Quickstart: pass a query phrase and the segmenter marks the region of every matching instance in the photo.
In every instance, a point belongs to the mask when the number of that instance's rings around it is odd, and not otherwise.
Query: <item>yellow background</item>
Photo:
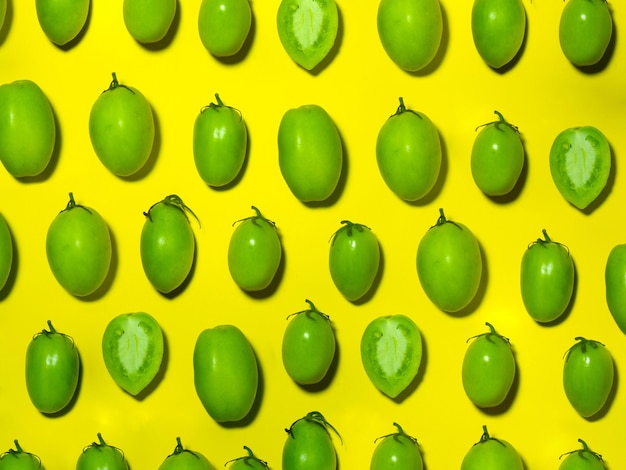
[[[48,470],[73,468],[81,450],[101,432],[107,442],[123,449],[133,470],[156,468],[173,449],[178,435],[185,446],[204,453],[217,468],[243,453],[244,444],[279,470],[286,427],[313,409],[322,412],[344,437],[336,443],[341,470],[368,468],[376,437],[392,432],[395,420],[419,440],[428,470],[456,468],[487,424],[492,435],[513,443],[529,469],[558,468],[560,454],[578,448],[579,437],[604,456],[611,470],[626,468],[622,434],[626,400],[621,381],[626,343],[609,314],[604,297],[604,266],[611,247],[625,241],[623,211],[626,186],[619,160],[626,143],[624,130],[626,55],[620,33],[626,18],[620,1],[612,5],[616,39],[608,64],[594,73],[584,73],[567,62],[558,45],[558,24],[564,1],[524,0],[529,27],[521,59],[503,74],[487,68],[474,49],[470,27],[471,1],[441,0],[445,23],[441,51],[430,68],[414,75],[403,72],[385,55],[376,32],[377,2],[339,1],[341,30],[332,60],[315,75],[295,65],[281,47],[274,21],[279,1],[252,1],[255,22],[247,51],[235,61],[218,61],[203,49],[196,27],[200,0],[180,1],[174,31],[160,47],[141,47],[124,29],[121,0],[94,1],[84,35],[70,48],[59,48],[47,40],[38,24],[33,1],[9,0],[9,16],[0,36],[0,84],[26,78],[37,82],[48,96],[56,114],[59,136],[53,163],[41,177],[19,180],[0,170],[0,209],[9,223],[17,247],[15,273],[0,297],[0,448],[6,451],[17,437],[26,450],[39,454]],[[196,396],[193,385],[192,354],[195,339],[202,329],[225,323],[235,324],[247,335],[257,354],[263,378],[258,409],[244,425],[222,426],[212,421]],[[335,120],[343,139],[346,163],[339,195],[327,205],[304,206],[291,195],[278,170],[276,136],[280,118],[288,108],[311,103],[322,105]],[[461,315],[447,315],[432,305],[422,291],[415,269],[415,254],[420,238],[437,219],[439,208],[474,231],[483,249],[486,270],[478,301]],[[110,225],[114,243],[114,266],[105,289],[91,299],[76,299],[65,292],[52,277],[45,256],[45,232],[56,214],[65,207],[71,190],[78,202],[97,209]],[[87,127],[90,106],[108,85],[113,71],[121,82],[139,88],[153,106],[158,130],[157,149],[144,173],[124,180],[109,173],[93,153]],[[377,132],[403,96],[407,106],[428,115],[440,131],[444,152],[442,175],[433,193],[415,205],[402,202],[387,189],[378,172],[374,151]],[[169,298],[155,291],[144,276],[139,255],[139,236],[144,220],[142,212],[172,192],[177,194],[195,211],[203,225],[193,224],[198,247],[193,278],[179,295]],[[119,313],[147,311],[159,320],[167,339],[166,370],[155,388],[140,401],[124,392],[109,377],[101,357],[100,340],[106,324]],[[360,334],[373,318],[396,313],[410,315],[422,330],[426,351],[417,384],[402,401],[392,401],[374,389],[362,369],[359,351]],[[553,138],[564,128],[592,124],[606,133],[615,155],[610,188],[592,210],[583,213],[562,199],[549,175],[548,156]],[[44,417],[30,403],[24,383],[24,354],[32,335],[45,327],[48,320],[75,339],[82,361],[82,379],[75,404],[60,417]],[[226,104],[239,108],[248,124],[250,143],[248,162],[238,183],[224,190],[208,189],[196,172],[192,155],[192,127],[200,108],[212,101],[217,91]],[[543,229],[570,248],[578,273],[573,306],[558,324],[536,324],[524,310],[519,291],[519,265],[527,244],[540,236]],[[287,315],[305,308],[307,297],[333,320],[339,347],[336,371],[327,386],[311,392],[293,384],[282,368],[280,348]],[[466,399],[459,376],[467,338],[485,331],[487,320],[511,340],[516,354],[519,378],[512,402],[494,412],[480,411]],[[284,249],[284,263],[279,280],[266,295],[248,295],[236,287],[227,272],[226,253],[233,222],[251,214],[254,204],[279,227]],[[513,197],[495,201],[484,196],[472,182],[469,159],[476,126],[494,120],[496,108],[522,131],[527,159],[522,185]],[[561,385],[563,355],[579,335],[604,342],[616,358],[616,387],[608,411],[594,421],[581,418],[568,404]],[[379,238],[384,262],[374,294],[356,305],[345,300],[333,286],[327,267],[328,241],[344,218],[370,226]]]

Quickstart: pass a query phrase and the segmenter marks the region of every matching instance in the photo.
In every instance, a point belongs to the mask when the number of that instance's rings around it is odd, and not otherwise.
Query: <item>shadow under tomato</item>
[[[7,0],[5,18],[3,23],[0,28],[0,47],[4,43],[9,33],[13,20],[13,13],[12,0]]]
[[[161,365],[157,373],[151,382],[140,392],[136,395],[128,394],[138,401],[142,401],[148,396],[157,388],[164,378],[166,374],[170,356],[169,349],[169,341],[164,331],[163,334],[163,356],[162,360]]]
[[[423,380],[426,373],[427,366],[428,360],[428,350],[426,338],[422,334],[422,356],[419,368],[416,375],[410,384],[397,396],[390,399],[399,405],[414,392]]]
[[[613,188],[615,184],[617,170],[616,165],[617,159],[615,155],[615,150],[613,146],[609,142],[609,146],[611,153],[611,169],[609,173],[606,185],[594,201],[593,201],[584,209],[581,211],[586,215],[590,215],[607,199]]]
[[[14,285],[16,281],[19,264],[19,251],[18,247],[17,242],[7,220],[7,225],[11,239],[13,249],[12,256],[12,264],[6,281],[4,285],[0,290],[0,302],[6,299],[12,290]]]
[[[243,61],[249,53],[255,38],[256,34],[256,18],[252,9],[251,12],[251,23],[249,32],[242,46],[238,52],[233,55],[224,57],[218,57],[211,54],[207,51],[210,56],[221,63],[225,65],[231,65],[239,63]],[[199,36],[198,39],[200,41]]]
[[[165,35],[161,40],[151,43],[147,43],[136,41],[138,45],[139,45],[144,49],[151,52],[156,52],[167,48],[171,44],[177,33],[179,28],[181,15],[180,11],[181,7],[180,1],[177,1],[175,13],[171,23],[170,27]]]
[[[103,282],[96,291],[86,296],[76,297],[78,299],[87,302],[91,302],[96,301],[103,297],[111,288],[117,272],[119,263],[118,258],[117,242],[113,233],[109,228],[112,249],[111,254],[111,260],[108,272]]]
[[[442,63],[449,46],[449,23],[447,13],[443,4],[440,4],[442,19],[442,36],[438,50],[431,62],[421,69],[413,72],[407,71],[408,74],[413,76],[420,77],[426,76],[432,74]]]
[[[115,175],[123,181],[132,182],[139,181],[148,175],[152,170],[156,164],[162,143],[162,137],[160,121],[156,112],[151,107],[154,124],[154,139],[152,148],[147,160],[143,166],[136,172],[127,176],[123,176]]]
[[[598,421],[606,416],[610,409],[617,395],[619,378],[618,375],[618,369],[613,362],[614,375],[613,384],[606,401],[602,408],[595,414],[590,417],[585,418],[587,421],[592,422]]]
[[[338,366],[340,359],[340,346],[338,342],[336,344],[335,354],[328,370],[326,374],[323,379],[319,382],[315,384],[297,384],[303,391],[314,394],[322,391],[329,387],[333,380],[337,372]],[[335,329],[333,325],[333,333]]]
[[[615,22],[613,22],[613,28],[611,37],[608,44],[605,52],[601,59],[595,64],[588,66],[577,66],[572,64],[572,67],[583,73],[591,75],[599,73],[606,69],[610,63],[614,55],[615,50],[617,41],[617,26]],[[608,4],[610,10],[611,8],[610,4]]]
[[[65,415],[71,411],[75,405],[79,397],[82,385],[83,373],[83,362],[81,357],[80,350],[78,349],[80,345],[76,345],[77,351],[79,358],[79,364],[78,379],[76,388],[75,392],[72,397],[68,404],[61,410],[57,412],[53,413],[40,413],[44,416],[50,418],[56,418],[61,417]]]

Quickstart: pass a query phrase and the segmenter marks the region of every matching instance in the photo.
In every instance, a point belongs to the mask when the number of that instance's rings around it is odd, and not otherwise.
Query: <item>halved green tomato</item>
[[[279,6],[277,16],[277,25],[279,38],[287,54],[298,64],[307,70],[311,70],[319,64],[329,53],[335,43],[338,29],[338,10],[334,0],[282,0]]]
[[[612,163],[611,150],[608,140],[597,128],[588,126],[570,128],[563,131],[556,137],[550,151],[550,169],[553,180],[557,188],[564,198],[579,209],[584,209],[597,198],[606,186],[611,170]]]
[[[361,357],[363,366],[367,375],[376,388],[391,398],[395,398],[412,383],[418,372],[422,356],[422,341],[420,331],[412,319],[404,315],[398,314],[376,318],[366,327],[361,340]]]
[[[118,315],[110,322],[105,330],[102,341],[102,352],[106,368],[113,379],[120,387],[132,395],[137,395],[151,383],[161,368],[164,351],[164,340],[163,333],[157,321],[149,313],[139,312]]]

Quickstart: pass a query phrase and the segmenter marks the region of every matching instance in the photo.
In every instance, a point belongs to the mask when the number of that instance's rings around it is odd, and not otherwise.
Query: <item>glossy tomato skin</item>
[[[248,0],[202,0],[200,7],[198,19],[198,30],[201,41],[206,50],[216,57],[231,57],[241,50],[250,32],[252,21],[252,11]]]
[[[575,270],[574,263],[568,249],[562,244],[552,241],[544,228],[544,239],[538,239],[529,245],[522,258],[520,284],[523,303],[530,316],[538,322],[550,322],[560,318],[571,302],[574,288],[575,276]]]
[[[49,330],[43,330],[35,335],[27,347],[25,367],[26,386],[29,397],[34,406],[42,413],[49,414],[60,412],[66,408],[74,396],[78,385],[80,362],[79,355],[73,340],[68,336],[55,330],[50,321],[48,321]]]
[[[259,458],[253,453],[251,449],[244,445],[244,449],[248,451],[248,455],[238,458],[226,463],[227,466],[230,462],[229,470],[268,470],[269,468],[267,463]]]
[[[231,236],[228,249],[228,267],[232,278],[239,287],[246,291],[260,291],[268,287],[275,277],[279,267],[282,255],[282,246],[275,223],[264,217],[258,209],[252,206],[256,212],[255,216],[241,220]]]
[[[605,405],[613,387],[614,377],[614,365],[612,356],[608,349],[600,342],[577,336],[575,344],[566,353],[563,371],[563,384],[566,397],[574,409],[584,418],[589,418],[598,413]]]
[[[512,61],[519,52],[523,42],[526,30],[526,15],[524,6],[521,0],[474,0],[471,21],[472,34],[475,46],[482,59],[491,67],[497,69],[501,68]]]
[[[503,469],[512,470],[524,470],[524,466],[521,458],[516,449],[508,442],[502,439],[490,437],[485,426],[483,426],[484,432],[479,442],[473,445],[466,454],[461,464],[461,470],[499,470]]]
[[[85,26],[90,7],[90,0],[36,0],[35,4],[38,20],[41,27],[46,36],[54,43],[60,46],[64,45],[75,39]]]
[[[607,306],[615,322],[622,332],[626,335],[626,244],[618,244],[611,249],[606,262],[605,271],[605,290]]]
[[[70,294],[81,297],[94,293],[103,283],[109,272],[112,256],[112,243],[108,226],[102,217],[95,209],[77,204],[70,192],[70,200],[65,209],[58,214],[49,226],[46,239],[46,252],[49,265],[54,276],[61,286],[67,290]]]
[[[447,220],[441,208],[440,216],[436,224],[429,229],[420,241],[417,252],[416,263],[419,280],[427,296],[437,307],[446,312],[457,312],[467,306],[475,297],[479,287],[482,275],[482,259],[480,247],[476,238],[469,228],[460,223]]]
[[[474,141],[471,154],[471,170],[474,181],[478,188],[488,196],[500,196],[510,193],[518,182],[524,165],[525,155],[523,144],[517,127],[507,122],[500,112],[494,111],[499,116],[499,120],[484,125]]]
[[[506,398],[510,392],[516,373],[516,364],[512,348],[508,339],[497,333],[491,324],[487,323],[490,331],[473,338],[465,353],[462,366],[462,382],[464,390],[469,399],[477,406],[481,408],[488,408],[500,405]]]
[[[414,72],[421,70],[432,62],[440,47],[443,31],[443,16],[439,0],[381,0],[377,12],[377,28],[380,41],[389,58],[398,66],[405,71]]]
[[[376,158],[379,171],[384,181],[392,192],[405,201],[416,201],[427,195],[433,188],[440,174],[442,158],[441,142],[438,131],[432,122],[425,114],[406,108],[401,97],[400,104],[395,114],[388,118],[379,131],[376,143]]]
[[[601,455],[591,450],[583,439],[577,439],[582,444],[583,448],[572,451],[562,455],[561,458],[565,456],[557,470],[605,470],[606,468]]]
[[[177,9],[177,0],[124,0],[123,5],[123,18],[125,26],[130,35],[136,40],[141,43],[155,43],[163,39],[171,28]]]
[[[13,242],[11,232],[4,216],[0,212],[0,292],[4,288],[7,282],[13,266],[13,251],[14,253]]]
[[[40,87],[34,82],[29,80],[18,80],[0,86],[0,160],[8,172],[15,177],[27,177],[39,175],[48,167],[55,147],[57,129],[53,109],[47,97]]]
[[[418,372],[422,360],[423,346],[420,330],[412,319],[405,315],[397,314],[378,317],[371,321],[363,332],[360,345],[361,359],[366,374],[374,386],[383,393],[392,398],[398,397],[414,380]]]
[[[152,151],[155,137],[155,126],[153,112],[150,104],[143,94],[136,88],[120,84],[114,72],[113,79],[108,89],[101,93],[92,106],[89,117],[89,134],[93,148],[97,156],[105,167],[114,174],[121,177],[128,177],[138,172],[146,163]]]
[[[36,455],[23,450],[17,439],[14,441],[16,449],[10,449],[0,455],[0,470],[42,470],[42,466],[41,459]]]
[[[302,385],[309,385],[318,383],[326,376],[335,356],[336,344],[335,336],[330,319],[326,314],[320,312],[311,301],[307,299],[310,308],[292,315],[283,335],[281,352],[283,365],[288,375],[296,382]]]
[[[422,457],[417,440],[413,437],[405,433],[398,423],[394,423],[398,430],[397,432],[377,439],[378,443],[373,453],[370,464],[370,470],[423,470],[424,466]]]
[[[318,411],[309,413],[292,424],[290,428],[286,430],[288,435],[283,447],[282,458],[282,470],[337,470],[337,454],[329,430],[335,430]]]
[[[194,377],[194,383],[197,394],[208,413],[216,422],[237,422],[246,417],[250,411],[256,398],[259,381],[259,372],[256,357],[252,347],[245,335],[234,325],[220,325],[201,332],[196,341],[193,357]]]
[[[214,470],[215,468],[203,454],[199,452],[184,448],[182,444],[181,439],[177,436],[177,445],[173,453],[166,457],[157,470]]]
[[[562,51],[567,59],[573,64],[580,67],[595,65],[603,58],[610,42],[613,31],[613,20],[606,0],[569,0],[562,11],[559,26],[559,41]]]
[[[148,210],[140,238],[140,251],[143,269],[150,283],[159,291],[163,293],[169,293],[180,287],[189,276],[194,262],[195,254],[195,237],[188,218],[187,211],[195,216],[178,195],[170,195],[155,204]]]
[[[239,174],[243,166],[246,156],[248,141],[247,127],[241,113],[234,108],[224,105],[218,94],[215,94],[217,103],[211,103],[203,108],[195,120],[193,134],[193,147],[194,161],[197,171],[204,182],[210,186],[220,187],[232,182]]]
[[[119,448],[109,445],[103,440],[102,435],[97,433],[98,441],[91,444],[84,448],[77,461],[76,470],[128,470],[129,468],[123,452]]]
[[[329,269],[333,283],[345,298],[352,302],[360,299],[371,290],[380,267],[380,247],[377,237],[367,226],[344,220],[341,227],[333,235],[329,252]]]

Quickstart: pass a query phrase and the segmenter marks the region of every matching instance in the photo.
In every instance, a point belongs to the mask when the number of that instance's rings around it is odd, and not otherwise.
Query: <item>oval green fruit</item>
[[[125,26],[130,35],[136,40],[141,43],[155,43],[163,39],[171,28],[177,9],[177,0],[123,0],[123,18]]]
[[[231,57],[240,51],[249,35],[252,22],[252,11],[248,0],[202,0],[199,11],[198,20],[198,29],[201,42],[207,51],[216,57]]]
[[[232,470],[268,470],[269,468],[267,463],[256,456],[249,447],[245,446],[244,445],[244,449],[249,453],[246,456],[240,457],[226,463],[225,465],[230,464],[229,469]]]
[[[288,435],[283,447],[282,458],[282,470],[336,470],[338,465],[337,460],[337,454],[329,430],[333,431],[338,434],[336,430],[324,417],[319,411],[312,411],[302,418],[295,421],[286,431]]]
[[[524,470],[524,465],[520,456],[516,449],[507,441],[500,438],[494,438],[488,435],[487,426],[483,426],[483,433],[479,442],[473,445],[465,455],[461,464],[461,470]]]
[[[215,470],[215,468],[203,454],[197,451],[193,451],[183,447],[180,437],[176,437],[177,444],[172,454],[168,455],[157,469],[160,470]]]
[[[392,423],[397,427],[397,432],[381,437],[376,440],[378,443],[373,453],[370,464],[369,470],[423,470],[424,466],[422,457],[417,439],[405,433],[401,426],[396,423]]]
[[[582,445],[582,449],[574,450],[562,455],[561,458],[565,457],[557,470],[606,470],[602,456],[589,448],[586,442],[579,438],[578,440]]]
[[[37,455],[24,451],[19,443],[17,439],[14,439],[15,449],[10,449],[0,455],[0,470],[39,470],[43,469],[41,460]]]
[[[76,470],[128,470],[129,466],[122,450],[106,443],[100,433],[97,433],[98,441],[93,442],[84,448],[77,461]]]
[[[11,232],[4,216],[0,212],[0,290],[1,292],[7,282],[13,266],[13,251],[14,253],[13,242]]]
[[[85,26],[89,12],[90,6],[90,0],[35,0],[38,21],[45,35],[54,43],[60,46],[65,45],[76,38]]]
[[[607,259],[605,269],[605,290],[607,306],[615,322],[622,332],[626,335],[626,244],[619,244],[612,248]]]

